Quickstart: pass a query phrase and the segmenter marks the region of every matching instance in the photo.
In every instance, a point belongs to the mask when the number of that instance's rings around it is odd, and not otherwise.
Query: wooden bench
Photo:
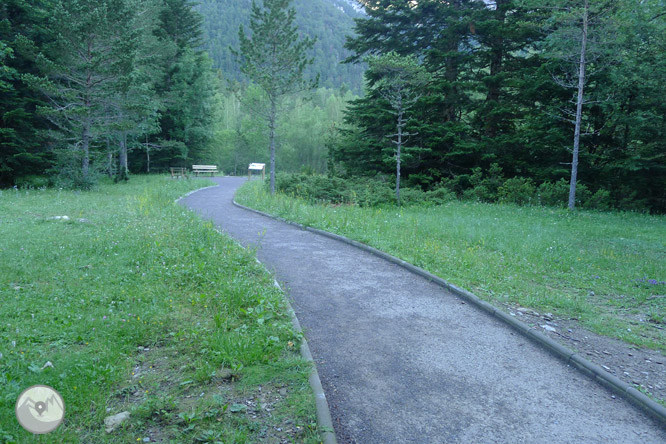
[[[187,169],[183,167],[170,167],[171,177],[174,178],[187,178]]]
[[[215,165],[192,165],[192,172],[196,174],[198,177],[199,173],[208,173],[210,173],[212,177],[214,174],[218,172],[217,166]]]

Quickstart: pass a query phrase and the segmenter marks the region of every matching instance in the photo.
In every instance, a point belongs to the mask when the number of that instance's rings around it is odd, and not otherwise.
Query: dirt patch
[[[204,382],[192,380],[189,367],[171,351],[157,347],[139,347],[132,370],[124,386],[116,392],[107,405],[107,414],[111,415],[118,411],[130,411],[131,416],[127,426],[118,432],[140,437],[140,442],[161,443],[173,442],[188,436],[202,442],[227,442],[235,429],[243,429],[247,435],[240,441],[283,443],[304,442],[316,432],[316,424],[302,424],[302,418],[296,419],[288,416],[289,406],[295,404],[297,387],[284,383],[273,383],[240,388],[238,384],[243,375],[226,368],[220,369],[215,376]]]
[[[559,318],[549,313],[539,313],[533,310],[512,305],[505,305],[504,310],[558,342],[579,353],[590,361],[600,366],[610,373],[660,402],[666,405],[666,356],[659,351],[639,348],[616,339],[596,334],[582,327],[576,320]]]

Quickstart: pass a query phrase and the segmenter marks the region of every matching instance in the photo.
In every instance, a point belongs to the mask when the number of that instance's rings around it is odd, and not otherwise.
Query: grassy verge
[[[582,325],[595,332],[620,339],[636,345],[666,351],[666,218],[628,213],[570,212],[558,209],[463,202],[456,201],[435,207],[371,208],[313,205],[302,200],[284,195],[270,196],[258,182],[251,182],[238,191],[237,200],[241,203],[307,225],[344,235],[394,255],[423,268],[492,302],[503,304],[515,304],[579,320]]]
[[[318,442],[313,400],[307,379],[310,368],[297,354],[300,339],[292,329],[282,293],[272,286],[272,277],[255,261],[254,256],[172,201],[205,183],[200,181],[175,181],[159,177],[135,177],[126,185],[103,185],[96,192],[34,191],[3,190],[0,195],[0,437],[0,442],[107,443],[152,442]],[[52,434],[34,437],[20,427],[14,416],[14,405],[21,391],[34,383],[52,386],[62,394],[66,405],[65,422]],[[104,431],[105,417],[129,410],[131,418],[111,434]]]

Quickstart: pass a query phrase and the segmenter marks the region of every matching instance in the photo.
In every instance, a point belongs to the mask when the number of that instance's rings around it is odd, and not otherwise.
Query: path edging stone
[[[297,317],[286,294],[282,289],[278,282],[274,278],[274,285],[283,292],[284,297],[294,330],[303,335],[300,350],[301,356],[306,362],[311,363],[312,367],[309,378],[309,383],[315,397],[315,402],[317,421],[323,444],[337,444],[337,439],[334,430],[331,414],[322,384],[313,358],[306,339]],[[194,193],[203,190],[219,187],[219,184],[191,191],[184,195],[174,201],[176,203]],[[230,237],[228,234],[216,229],[217,232],[225,236]],[[234,241],[242,248],[245,249],[238,241]],[[263,264],[255,257],[256,261],[263,266]],[[233,201],[234,205],[237,202]]]
[[[565,346],[555,341],[521,321],[468,291],[461,288],[421,268],[373,247],[346,237],[291,221],[240,204],[233,198],[232,203],[238,207],[272,219],[280,221],[297,227],[303,230],[318,234],[358,248],[404,268],[431,281],[507,324],[520,333],[552,354],[612,391],[626,399],[666,426],[666,408],[638,390]]]
[[[337,444],[337,439],[334,431],[332,419],[326,396],[312,355],[308,344],[295,312],[289,301],[287,296],[275,278],[274,285],[283,292],[288,308],[294,330],[302,334],[302,340],[300,348],[300,352],[303,359],[307,362],[311,363],[312,367],[309,378],[309,382],[315,396],[315,400],[317,420],[318,427],[320,428],[320,434],[323,444]],[[260,263],[259,259],[255,259]]]

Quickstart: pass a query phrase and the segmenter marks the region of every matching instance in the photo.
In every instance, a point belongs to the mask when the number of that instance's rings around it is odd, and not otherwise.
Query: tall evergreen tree
[[[30,80],[42,76],[35,61],[43,45],[52,38],[47,26],[49,10],[52,3],[48,0],[6,0],[0,3],[0,186],[12,186],[23,177],[40,174],[52,164],[52,153],[47,149],[46,130],[49,126],[47,121],[37,113],[38,106],[46,106],[46,99]]]
[[[253,0],[250,24],[251,37],[247,35],[242,24],[239,30],[240,52],[235,52],[240,62],[242,72],[263,90],[268,104],[268,109],[259,113],[267,121],[269,133],[270,169],[270,192],[275,193],[275,169],[276,133],[278,121],[278,113],[281,101],[287,95],[315,87],[317,83],[304,80],[303,75],[305,68],[314,62],[307,55],[307,51],[312,49],[315,41],[309,38],[299,39],[298,31],[294,24],[296,12],[294,8],[290,8],[291,0],[263,0],[261,6]]]
[[[68,145],[66,161],[62,167],[78,186],[89,187],[93,182],[90,169],[92,145],[109,122],[108,105],[127,58],[132,56],[127,53],[128,25],[132,19],[134,6],[130,0],[57,0],[52,11],[50,26],[56,36],[55,42],[49,49],[50,59],[45,61],[44,66],[50,80],[44,88],[53,106],[46,110],[52,121],[60,130]],[[71,157],[79,163],[80,169],[67,170]]]
[[[160,131],[151,138],[150,144],[160,148],[152,160],[159,166],[165,168],[171,165],[187,166],[187,162],[205,163],[210,155],[207,151],[213,135],[212,127],[213,105],[218,89],[218,82],[213,73],[208,55],[200,49],[201,41],[201,16],[193,8],[194,4],[188,0],[163,0],[155,33],[160,43],[159,70],[156,74],[155,89],[163,104],[159,125]]]

